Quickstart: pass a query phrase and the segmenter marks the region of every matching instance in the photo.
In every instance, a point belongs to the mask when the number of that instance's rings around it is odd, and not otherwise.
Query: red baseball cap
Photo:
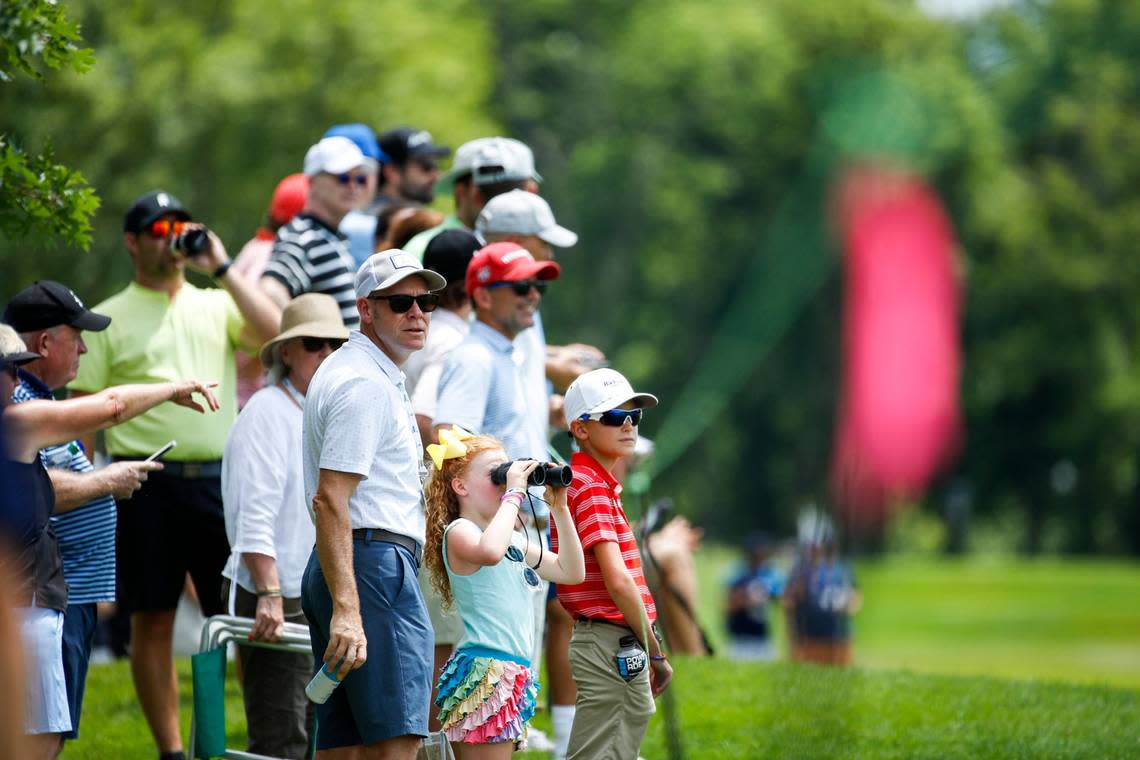
[[[466,276],[466,287],[469,295],[478,287],[483,287],[500,282],[509,282],[536,278],[542,280],[554,280],[560,276],[560,266],[553,261],[537,262],[526,249],[514,243],[504,241],[490,244],[477,251],[468,265]]]
[[[303,209],[307,199],[309,184],[309,180],[306,175],[298,173],[287,176],[281,180],[275,188],[270,207],[270,217],[277,224],[284,225]]]

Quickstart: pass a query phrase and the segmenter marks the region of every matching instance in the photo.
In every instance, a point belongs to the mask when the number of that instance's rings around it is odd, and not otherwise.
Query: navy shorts
[[[64,620],[62,644],[62,658],[66,688],[66,693],[72,728],[62,734],[65,739],[77,739],[79,735],[79,725],[87,675],[97,622],[97,605],[93,603],[69,605],[64,614]]]
[[[404,735],[427,736],[434,648],[433,630],[419,587],[414,559],[403,547],[377,540],[353,539],[354,570],[367,645],[367,660],[362,667],[350,672],[324,705],[316,705],[317,727],[316,749],[366,745]],[[302,586],[302,608],[309,623],[315,675],[329,642],[332,600],[314,548],[304,574]]]

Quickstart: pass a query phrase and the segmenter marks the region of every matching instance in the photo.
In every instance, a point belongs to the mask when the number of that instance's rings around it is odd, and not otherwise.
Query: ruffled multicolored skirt
[[[449,741],[473,744],[519,742],[524,749],[528,722],[534,714],[539,685],[530,667],[504,653],[482,648],[465,648],[456,651],[441,672],[435,704],[441,709],[437,716]]]

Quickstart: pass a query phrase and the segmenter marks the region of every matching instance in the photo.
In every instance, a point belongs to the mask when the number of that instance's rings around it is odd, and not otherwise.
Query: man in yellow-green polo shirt
[[[198,223],[174,196],[157,190],[138,198],[124,215],[124,241],[135,268],[134,280],[98,307],[114,320],[109,330],[89,334],[87,354],[71,387],[74,396],[121,384],[162,382],[184,377],[200,377],[218,381],[219,413],[206,416],[176,405],[163,405],[106,431],[107,452],[115,459],[143,459],[173,439],[178,445],[163,456],[164,470],[153,473],[133,499],[119,504],[118,574],[124,591],[119,600],[130,611],[132,643],[130,653],[136,691],[162,759],[183,758],[178,709],[178,688],[171,651],[175,611],[187,571],[193,579],[202,611],[207,616],[221,613],[221,572],[229,554],[220,488],[221,456],[237,411],[234,351],[237,347],[255,355],[260,345],[278,334],[281,310],[253,284],[229,269],[230,261],[220,240]],[[220,288],[199,289],[185,280],[185,267],[211,275]]]

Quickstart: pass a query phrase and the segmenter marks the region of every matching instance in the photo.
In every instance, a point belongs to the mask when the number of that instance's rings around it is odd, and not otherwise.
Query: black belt
[[[418,568],[422,563],[422,547],[420,543],[410,537],[379,528],[357,528],[352,531],[353,538],[365,541],[367,543],[371,541],[379,541],[393,544],[405,548],[412,556]]]
[[[222,470],[222,460],[202,461],[159,461],[164,467],[158,474],[177,478],[194,479],[216,478],[221,476]],[[142,461],[144,457],[116,456],[113,461]]]

